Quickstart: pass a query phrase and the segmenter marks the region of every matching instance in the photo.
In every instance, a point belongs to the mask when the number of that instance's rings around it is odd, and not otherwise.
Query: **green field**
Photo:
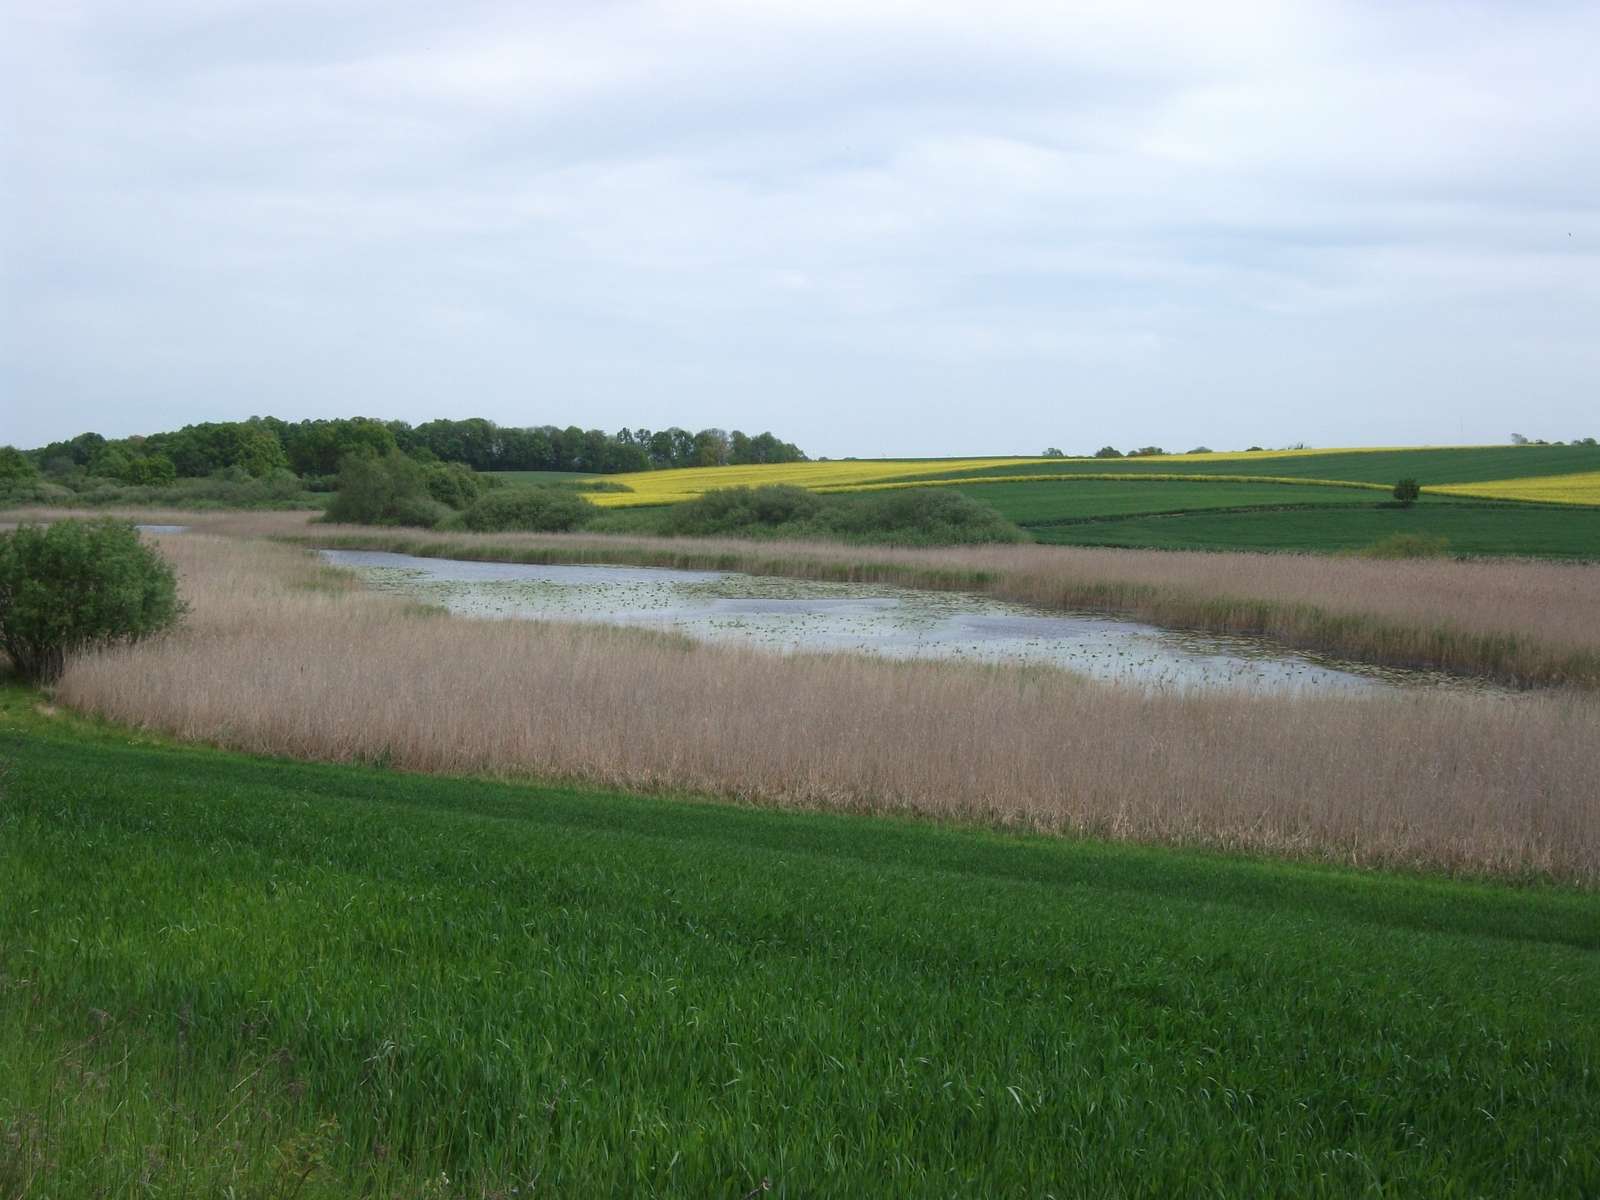
[[[1582,504],[1544,504],[1521,500],[1491,500],[1426,493],[1411,511],[1392,507],[1386,489],[1372,487],[1409,477],[1428,487],[1600,471],[1600,448],[1574,445],[1433,448],[1260,455],[1226,459],[1149,458],[1036,460],[942,471],[895,479],[895,489],[922,482],[951,488],[994,509],[1036,542],[1171,549],[1231,549],[1316,552],[1359,551],[1396,532],[1410,532],[1445,539],[1448,554],[1600,559],[1600,507]],[[667,506],[646,504],[603,509],[586,526],[599,533],[665,533]],[[807,465],[823,470],[840,464],[821,463],[780,468],[785,477],[802,478]],[[551,476],[539,473],[503,473],[502,478],[535,482]],[[693,472],[707,487],[717,479],[715,470]],[[1136,478],[1089,478],[1107,472]],[[1192,475],[1194,479],[1136,477]]]
[[[1315,487],[1289,484],[1159,480],[1141,481],[1081,479],[1054,481],[1018,481],[957,486],[953,489],[996,508],[1003,516],[1024,527],[1049,525],[1096,518],[1239,508],[1275,509],[1289,507],[1355,505],[1369,508],[1389,498],[1387,494],[1364,488]],[[1430,496],[1425,503],[1441,503]]]
[[[1403,477],[1414,477],[1424,486],[1556,475],[1600,470],[1600,446],[1492,446],[1349,451],[1287,455],[1243,455],[1229,460],[1159,457],[1111,459],[1067,459],[1043,462],[1029,461],[1010,466],[947,472],[932,472],[917,479],[936,479],[1015,474],[1088,474],[1109,472],[1252,475],[1390,484]]]
[[[1176,549],[1293,551],[1312,550],[1324,552],[1362,549],[1395,534],[1406,533],[1447,538],[1450,553],[1473,555],[1516,555],[1574,559],[1600,559],[1600,509],[1559,506],[1474,504],[1438,501],[1406,509],[1375,506],[1332,508],[1309,506],[1272,511],[1203,512],[1063,524],[1033,524],[1025,527],[1038,540],[1047,543]]]
[[[32,694],[5,691],[0,816],[0,1194],[56,1197],[615,1194],[696,1196],[797,1195],[1255,1195],[1582,1196],[1600,1191],[1599,896],[1544,886],[1512,887],[988,833],[847,816],[765,812],[704,803],[292,763],[175,746],[35,711]]]

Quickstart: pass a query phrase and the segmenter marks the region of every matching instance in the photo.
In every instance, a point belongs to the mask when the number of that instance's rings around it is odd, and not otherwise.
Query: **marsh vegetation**
[[[1446,694],[1282,699],[1225,693],[1157,695],[1087,682],[1059,669],[880,660],[849,654],[781,656],[631,629],[532,622],[460,622],[398,596],[376,594],[297,549],[186,533],[165,540],[193,610],[185,629],[162,642],[110,650],[75,661],[57,691],[68,705],[118,722],[256,752],[438,772],[570,778],[630,789],[687,791],[779,805],[911,813],[1120,839],[1250,849],[1343,861],[1589,879],[1600,869],[1600,836],[1591,787],[1600,770],[1596,698],[1576,692],[1518,699]]]

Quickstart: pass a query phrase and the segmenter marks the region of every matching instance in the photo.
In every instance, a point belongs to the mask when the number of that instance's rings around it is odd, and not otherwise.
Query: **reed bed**
[[[447,534],[327,525],[308,527],[298,514],[242,514],[218,532],[286,537],[321,546],[385,550],[429,556],[527,562],[610,562],[972,591],[1048,609],[1090,609],[1126,615],[1167,627],[1262,636],[1283,645],[1377,665],[1424,668],[1485,677],[1510,685],[1600,688],[1600,565],[1524,560],[1380,560],[1303,554],[1207,553],[1025,545],[900,549],[819,543],[556,534]]]
[[[68,705],[124,723],[239,749],[329,761],[384,763],[409,770],[579,779],[624,789],[687,791],[768,804],[914,814],[1139,841],[1196,844],[1346,861],[1504,874],[1540,874],[1592,884],[1600,870],[1600,700],[1575,692],[1513,698],[1422,693],[1376,698],[1270,698],[1212,692],[1148,696],[1050,669],[884,661],[844,655],[782,657],[632,630],[550,623],[459,620],[374,592],[291,547],[189,533],[160,540],[178,567],[192,612],[183,630],[161,640],[84,657],[71,665],[57,692]],[[981,564],[1002,556],[964,554],[959,561]],[[893,566],[922,560],[904,553],[883,560]],[[519,543],[534,552],[576,545]]]

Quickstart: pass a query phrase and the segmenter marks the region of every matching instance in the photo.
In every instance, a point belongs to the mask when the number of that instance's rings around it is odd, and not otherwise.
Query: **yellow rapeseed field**
[[[670,469],[607,476],[607,480],[625,485],[631,490],[626,493],[596,492],[590,497],[600,505],[619,506],[675,503],[696,498],[707,490],[744,486],[752,487],[776,484],[791,484],[808,488],[838,490],[936,472],[973,470],[1048,460],[1005,458],[975,458],[930,460],[851,460]]]
[[[798,463],[686,468],[608,475],[604,480],[625,486],[629,491],[591,493],[590,498],[599,505],[611,507],[669,504],[694,499],[708,490],[733,487],[790,484],[820,491],[852,491],[900,483],[923,475],[968,472],[1059,462],[1050,458],[990,457],[962,459],[813,461]],[[1365,447],[1357,448],[1275,450],[1166,455],[1161,461],[1227,464],[1335,453],[1358,453],[1395,448]],[[1278,478],[1264,473],[1217,475],[1215,479],[1234,481],[1271,481]],[[1120,478],[1116,472],[1097,475],[1079,474],[1075,478]],[[1161,479],[1159,474],[1140,473],[1134,478]],[[1041,477],[1032,475],[1010,475],[1008,481]],[[1351,486],[1343,481],[1324,481],[1341,486]],[[1296,483],[1315,482],[1295,478]],[[974,482],[970,479],[945,482]]]
[[[1164,481],[1204,483],[1266,483],[1391,491],[1391,485],[1381,483],[1285,476],[1231,474],[1152,472],[1056,472],[987,475],[950,479],[900,481],[842,486],[819,486],[813,490],[821,492],[865,491],[957,485],[999,484],[1042,481],[1068,483],[1091,480],[1131,481],[1135,482]]]
[[[1521,478],[1484,482],[1441,485],[1427,488],[1428,492],[1469,497],[1583,505],[1600,505],[1600,470],[1570,474]]]

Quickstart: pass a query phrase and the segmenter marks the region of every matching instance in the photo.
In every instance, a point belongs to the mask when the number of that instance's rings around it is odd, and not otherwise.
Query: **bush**
[[[562,489],[538,487],[508,487],[488,492],[471,505],[461,517],[467,529],[484,532],[523,531],[548,532],[568,531],[580,527],[600,511],[595,505],[577,493]]]
[[[755,488],[741,486],[711,490],[694,499],[672,506],[664,522],[663,532],[673,535],[704,535],[747,533],[766,527],[792,525],[809,521],[821,509],[822,501],[816,494],[794,485],[767,485]]]
[[[48,683],[60,678],[69,655],[97,646],[141,639],[171,626],[182,613],[173,570],[153,547],[143,542],[131,523],[109,519],[58,521],[48,526],[26,525],[0,537],[0,640],[18,675],[28,681]]]
[[[352,454],[343,461],[336,483],[336,492],[328,507],[325,520],[342,523],[434,526],[451,511],[430,495],[424,468],[397,450],[386,455]]]
[[[9,446],[0,446],[0,495],[35,484],[38,479],[38,472],[34,462],[16,448]]]
[[[665,510],[654,531],[677,536],[729,535],[751,537],[820,538],[858,542],[909,544],[963,544],[1022,540],[1023,534],[991,507],[949,488],[897,488],[871,492],[821,495],[790,485],[770,485],[756,488],[738,487],[714,490]]]
[[[917,488],[846,494],[830,497],[816,522],[826,534],[848,540],[930,545],[969,544],[1026,540],[1020,530],[990,506],[950,488]]]
[[[423,482],[432,500],[456,510],[464,510],[477,500],[485,490],[480,475],[464,464],[436,462],[423,466]]]
[[[1394,499],[1402,505],[1408,507],[1416,502],[1420,495],[1420,486],[1414,478],[1403,478],[1396,483],[1393,490]]]

